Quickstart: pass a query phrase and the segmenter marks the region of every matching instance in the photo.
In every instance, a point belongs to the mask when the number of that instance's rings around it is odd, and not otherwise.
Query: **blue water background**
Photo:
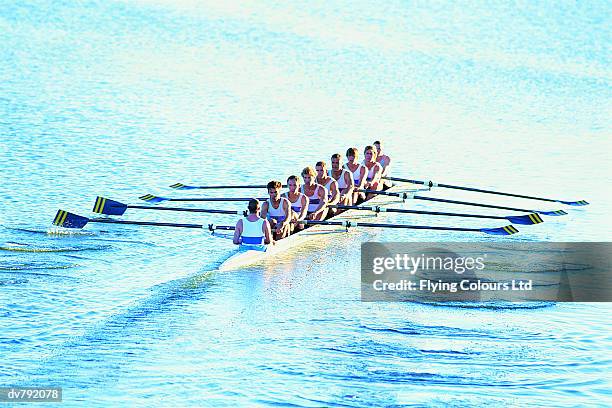
[[[513,239],[531,241],[610,241],[610,187],[611,7],[609,2],[320,2],[247,2],[239,5],[190,1],[6,1],[0,7],[0,366],[0,385],[63,386],[65,406],[130,404],[148,406],[293,404],[297,406],[465,405],[610,406],[611,341],[609,304],[560,304],[462,308],[429,305],[361,303],[359,299],[359,244],[364,241],[429,241]],[[97,194],[131,204],[142,194],[197,196],[203,192],[177,192],[166,187],[171,184],[261,183],[293,173],[350,146],[362,146],[383,139],[396,175],[590,202],[584,209],[437,189],[429,195],[540,209],[566,209],[571,213],[536,226],[520,226],[521,234],[505,238],[427,231],[373,230],[316,241],[265,264],[230,273],[216,273],[216,267],[233,249],[231,243],[202,231],[90,225],[80,234],[53,237],[46,232],[59,207],[88,217]],[[173,214],[133,210],[125,219],[234,224],[234,216]],[[491,228],[500,222],[385,214],[379,221]],[[505,213],[412,202],[405,208]],[[204,193],[241,196],[261,195],[257,190]],[[200,206],[239,209],[238,204]]]

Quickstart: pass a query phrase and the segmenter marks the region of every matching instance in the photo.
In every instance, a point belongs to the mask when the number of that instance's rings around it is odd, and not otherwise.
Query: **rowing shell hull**
[[[304,230],[278,241],[268,247],[266,251],[244,250],[239,250],[223,262],[218,269],[221,271],[226,271],[235,270],[247,266],[255,264],[274,257],[279,254],[290,249],[298,246],[323,234],[342,231],[344,227],[336,227],[325,225],[314,225]],[[367,206],[382,205],[388,204],[394,202],[400,202],[401,198],[383,195],[378,195],[362,204]],[[348,210],[328,220],[344,220],[353,218],[363,216],[364,211],[356,210]],[[408,185],[390,187],[386,192],[408,192],[418,190],[417,185],[413,188]]]

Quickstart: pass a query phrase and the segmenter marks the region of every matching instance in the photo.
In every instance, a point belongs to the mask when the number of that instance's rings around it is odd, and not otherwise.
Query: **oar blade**
[[[511,235],[515,234],[519,232],[513,225],[509,225],[507,226],[495,228],[486,228],[480,229],[480,231],[486,234],[493,235]]]
[[[572,206],[582,206],[589,205],[589,203],[588,202],[584,200],[574,201],[567,201],[557,200],[561,203]]]
[[[150,194],[145,195],[138,198],[141,200],[143,200],[153,204],[155,204],[166,201],[170,200],[170,198],[162,197],[155,196]]]
[[[515,216],[510,216],[504,217],[509,221],[514,224],[525,225],[530,225],[539,224],[545,221],[536,213],[532,213],[527,215]]]
[[[183,190],[189,190],[196,189],[199,187],[193,186],[185,185],[181,183],[175,183],[175,184],[168,186],[171,188]]]
[[[53,222],[53,225],[60,227],[67,228],[71,228],[80,229],[84,227],[88,223],[89,219],[63,210],[58,210]]]
[[[561,216],[569,214],[566,211],[562,210],[556,210],[554,211],[537,211],[538,215],[539,214],[550,216]]]
[[[127,205],[113,200],[98,196],[95,203],[92,211],[99,214],[114,215],[123,215],[128,207]]]

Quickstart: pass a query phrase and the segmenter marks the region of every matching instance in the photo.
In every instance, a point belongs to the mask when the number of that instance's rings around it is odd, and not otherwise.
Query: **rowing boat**
[[[241,248],[221,263],[219,269],[223,271],[231,270],[254,264],[301,245],[311,239],[332,233],[338,233],[353,227],[368,228],[390,228],[481,233],[489,235],[508,236],[519,232],[516,228],[512,224],[532,225],[543,223],[541,215],[558,217],[568,214],[563,210],[545,210],[504,206],[468,201],[462,201],[416,195],[417,191],[427,190],[436,187],[520,198],[539,201],[559,203],[571,206],[584,206],[589,204],[586,200],[570,201],[488,190],[478,188],[391,177],[386,177],[387,180],[403,183],[380,191],[360,190],[374,197],[359,205],[335,205],[334,207],[345,211],[325,221],[301,221],[309,227],[293,234],[268,246],[266,251],[258,251]],[[163,197],[147,194],[139,198],[153,205],[142,205],[126,204],[102,197],[97,198],[93,209],[93,213],[115,216],[121,216],[129,209],[236,215],[245,215],[243,210],[191,208],[170,207],[154,205],[164,202],[248,202],[251,197]],[[490,228],[429,225],[413,225],[398,223],[374,223],[353,221],[365,211],[377,213],[382,212],[389,212],[418,215],[504,220],[513,223],[505,226]],[[109,218],[89,218],[59,209],[53,221],[53,232],[65,229],[82,229],[89,223],[95,223],[201,229],[210,230],[214,235],[216,230],[225,231],[235,231],[234,225],[226,225],[120,220]],[[525,213],[524,215],[498,215],[432,211],[382,207],[387,204],[408,198],[449,204]],[[179,183],[170,186],[177,189],[219,189],[264,188],[260,185],[192,186]]]
[[[339,226],[334,228],[327,225],[312,225],[283,239],[276,241],[273,245],[268,245],[266,251],[251,250],[240,248],[219,266],[219,271],[228,271],[237,269],[264,261],[273,257],[292,248],[298,247],[307,241],[325,234],[342,231],[345,227]],[[374,197],[364,202],[364,204],[380,206],[394,202],[398,202],[398,197],[389,195],[375,195]],[[362,212],[350,209],[328,219],[328,221],[341,221],[346,220],[360,216]],[[420,190],[416,185],[413,189],[410,184],[401,186],[393,186],[387,189],[386,192],[393,193],[414,192]]]

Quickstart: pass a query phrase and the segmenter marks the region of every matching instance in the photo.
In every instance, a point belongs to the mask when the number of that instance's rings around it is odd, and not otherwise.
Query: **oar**
[[[472,218],[495,219],[506,220],[514,224],[529,225],[538,224],[544,222],[542,218],[538,214],[534,213],[517,216],[503,216],[485,215],[458,213],[440,212],[416,210],[400,209],[388,208],[377,206],[372,207],[364,206],[342,205],[332,205],[331,208],[347,209],[371,211],[376,213],[383,212],[388,212],[414,214],[444,216],[463,217]]]
[[[268,185],[221,185],[201,186],[197,186],[187,185],[180,183],[175,183],[175,184],[168,186],[175,189],[187,190],[196,189],[245,189],[266,188]],[[286,185],[281,186],[286,188]]]
[[[430,181],[413,180],[409,179],[394,177],[384,177],[387,179],[393,181],[405,182],[415,184],[422,184],[431,187],[438,187],[461,190],[475,192],[491,194],[528,199],[551,202],[557,202],[572,206],[582,206],[590,204],[586,200],[572,201],[559,200],[540,197],[517,194],[501,192],[476,188],[438,183]]]
[[[346,227],[347,229],[353,227],[366,227],[387,228],[410,229],[435,230],[473,232],[479,232],[492,235],[510,235],[520,232],[512,225],[495,228],[465,228],[453,227],[431,226],[396,224],[372,223],[365,223],[350,221],[319,221],[305,220],[300,222],[305,224],[314,225],[333,225]]]
[[[88,223],[95,223],[118,224],[130,225],[153,226],[173,227],[199,229],[209,229],[209,225],[173,223],[138,221],[116,220],[115,219],[97,218],[92,219],[74,214],[63,210],[59,210],[54,218],[53,225],[65,228],[74,228],[81,229]]]
[[[548,211],[525,209],[492,205],[472,202],[468,202],[436,198],[419,196],[414,195],[407,193],[398,193],[381,191],[371,190],[359,190],[357,191],[373,194],[379,194],[399,197],[403,199],[414,199],[437,202],[449,203],[453,204],[474,206],[486,208],[500,209],[505,210],[521,212],[534,213],[550,216],[558,216],[565,215],[568,213],[562,210]]]
[[[156,196],[149,194],[139,197],[139,199],[146,201],[150,203],[155,204],[166,201],[185,202],[231,202],[248,201],[253,198],[247,197],[241,197],[237,198],[231,197],[223,198],[225,197],[217,198],[219,197],[203,198],[172,198]],[[267,199],[267,197],[258,197],[259,200],[263,200]]]
[[[183,212],[210,213],[223,214],[242,215],[246,216],[247,214],[246,210],[240,210],[236,211],[228,210],[206,209],[183,208],[171,207],[157,207],[138,205],[130,205],[102,197],[98,196],[95,203],[92,211],[95,213],[110,215],[123,215],[128,208],[133,209],[158,210],[168,211]]]

